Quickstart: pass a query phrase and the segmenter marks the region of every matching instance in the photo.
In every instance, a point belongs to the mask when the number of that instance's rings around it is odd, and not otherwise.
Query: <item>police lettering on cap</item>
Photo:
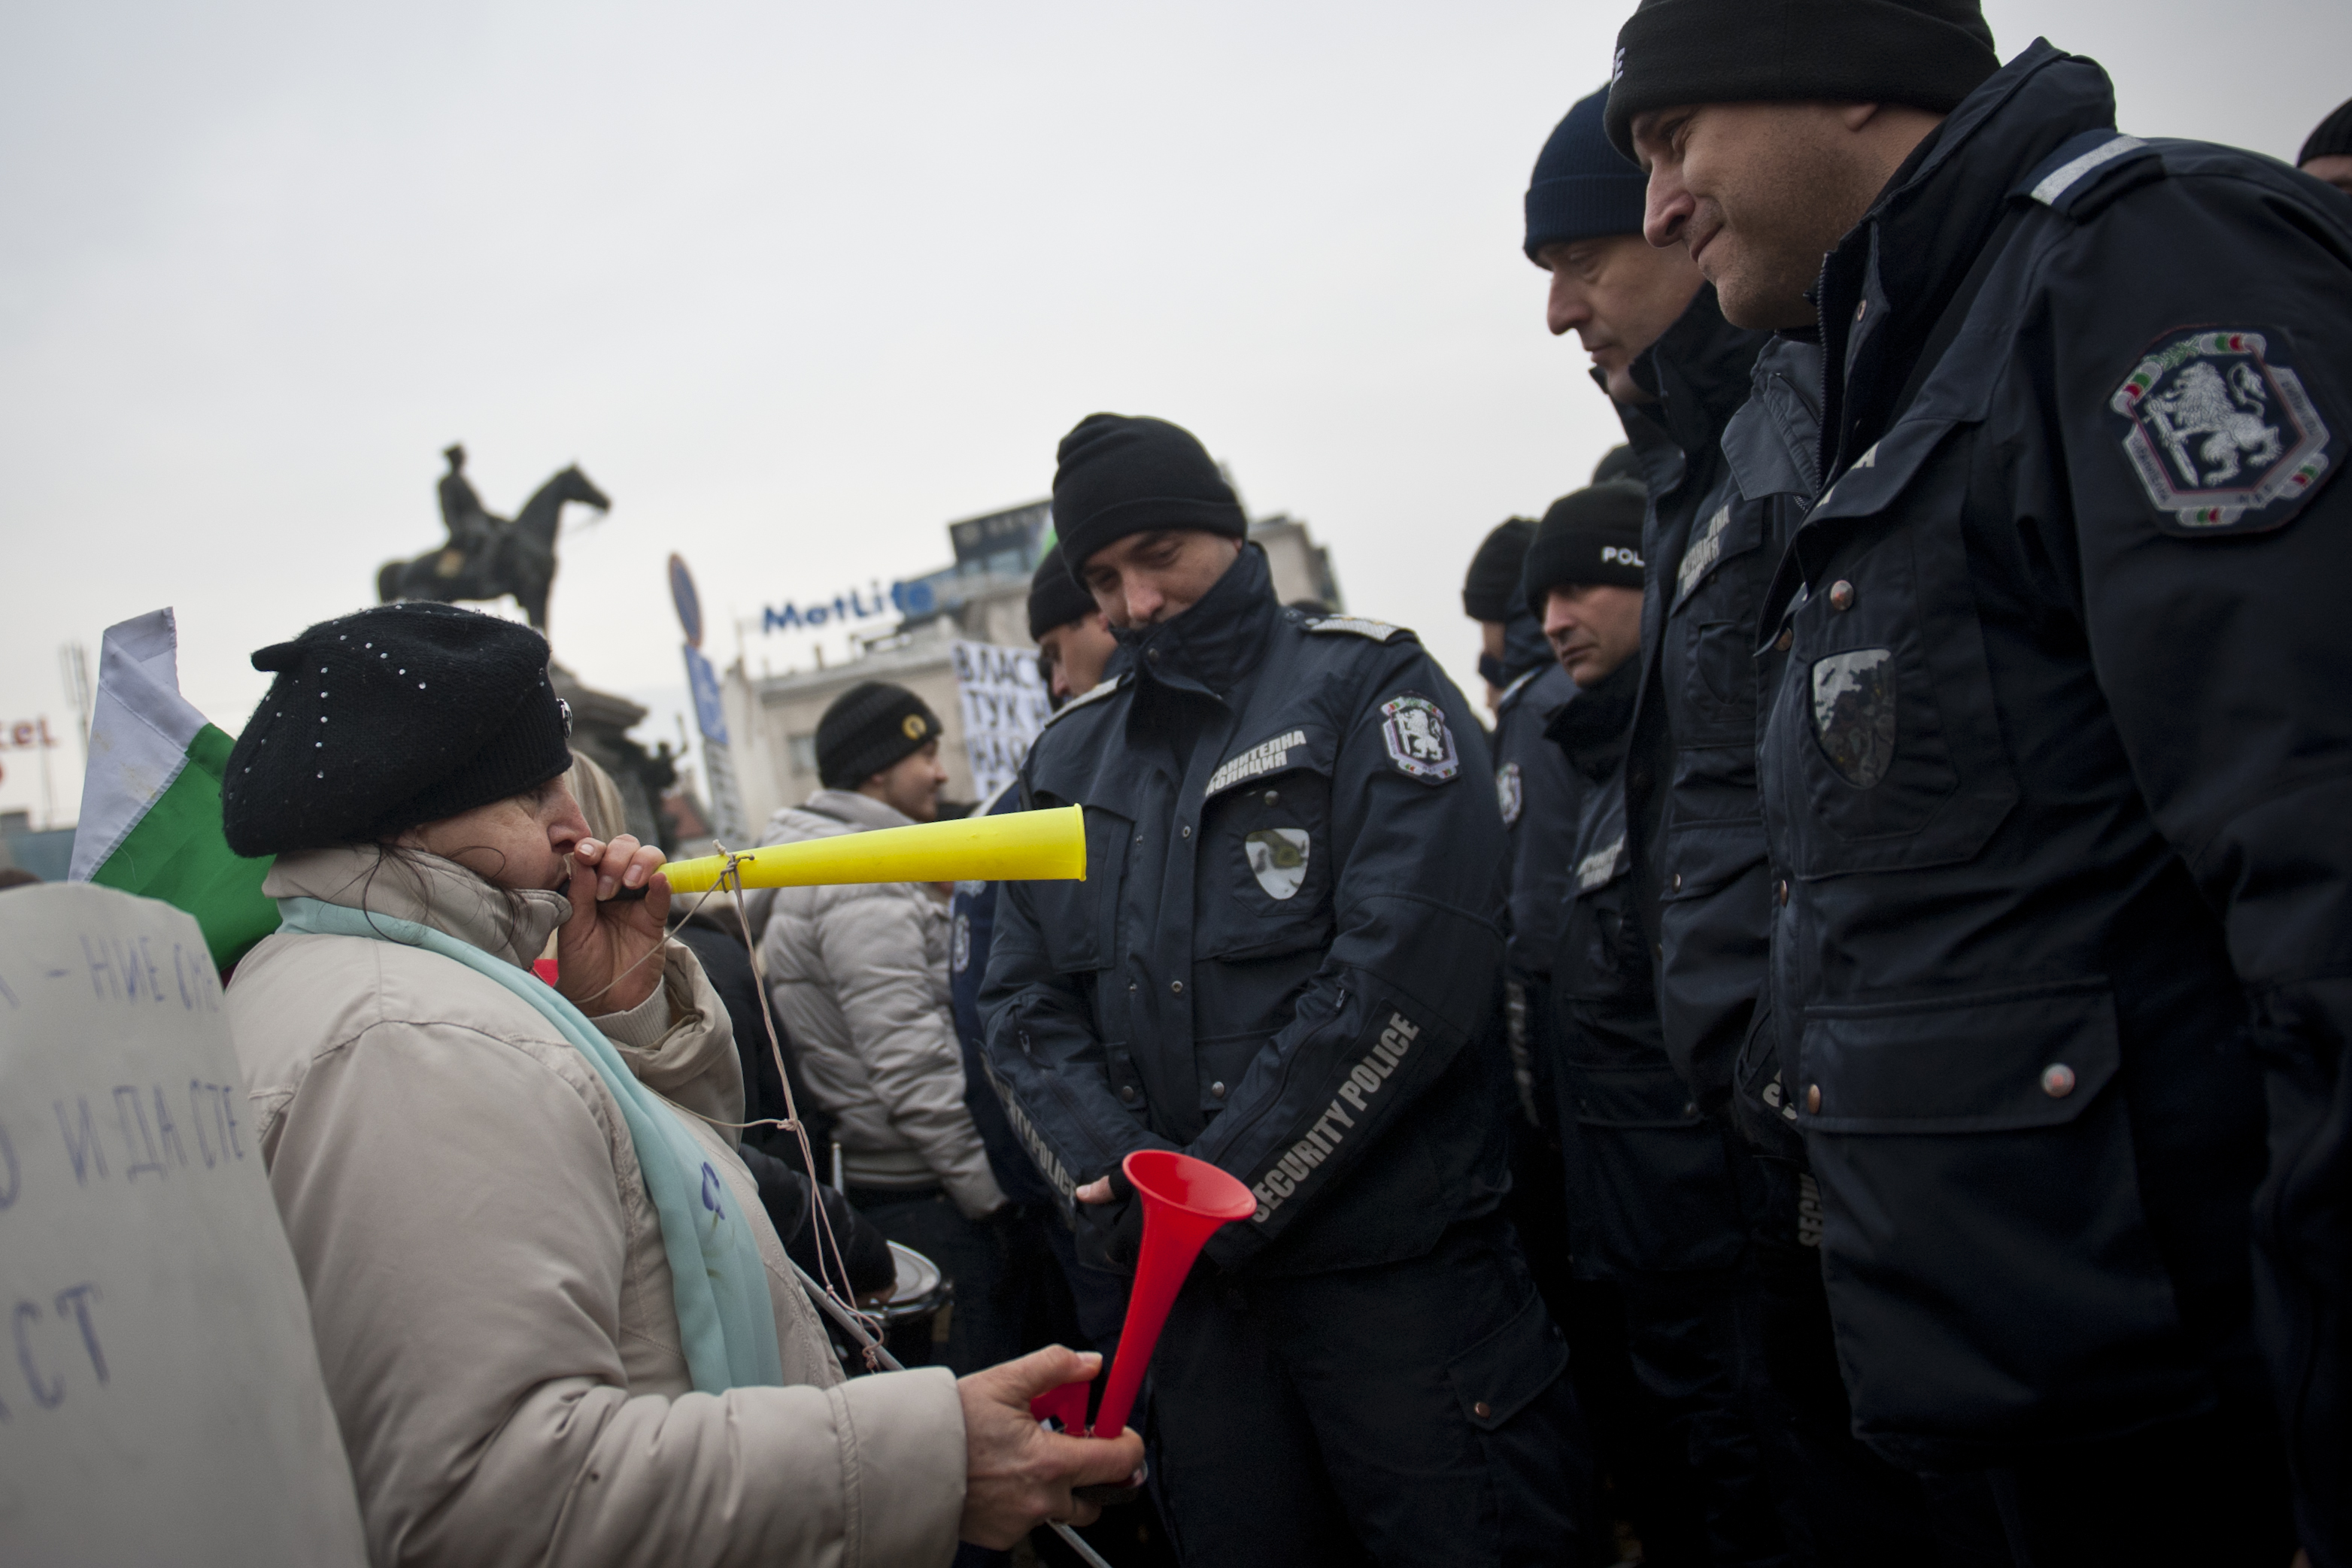
[[[1646,495],[1641,486],[1623,480],[1613,480],[1574,492],[1554,502],[1538,526],[1527,553],[1522,580],[1523,595],[1530,613],[1541,617],[1547,594],[1554,588],[1592,583],[1636,588],[1643,587],[1644,563],[1641,549]]]

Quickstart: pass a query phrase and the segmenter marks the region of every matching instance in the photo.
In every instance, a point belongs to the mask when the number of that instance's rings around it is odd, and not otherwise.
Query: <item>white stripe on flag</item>
[[[83,795],[68,878],[86,882],[122,842],[185,766],[187,749],[206,721],[180,695],[176,674],[176,627],[173,610],[166,608],[110,626],[104,634]]]

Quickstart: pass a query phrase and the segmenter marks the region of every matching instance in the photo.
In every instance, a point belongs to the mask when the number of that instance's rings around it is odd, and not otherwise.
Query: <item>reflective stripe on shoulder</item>
[[[1349,633],[1384,643],[1400,635],[1412,636],[1407,629],[1368,618],[1335,615],[1310,619],[1304,622],[1304,631],[1316,633]]]
[[[2075,153],[2038,179],[2028,193],[2033,201],[2062,210],[2065,196],[2087,177],[2116,160],[2149,146],[2144,140],[2116,131],[2098,144]],[[2059,150],[2062,156],[2072,151],[2081,137]]]

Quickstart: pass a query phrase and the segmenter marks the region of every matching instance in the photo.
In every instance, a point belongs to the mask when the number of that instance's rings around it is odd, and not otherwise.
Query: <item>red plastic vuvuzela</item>
[[[1142,1149],[1127,1155],[1121,1166],[1144,1205],[1144,1226],[1135,1281],[1111,1372],[1093,1430],[1116,1437],[1124,1427],[1158,1338],[1179,1290],[1208,1238],[1223,1225],[1252,1217],[1258,1204],[1247,1187],[1228,1173],[1206,1162],[1173,1151]]]

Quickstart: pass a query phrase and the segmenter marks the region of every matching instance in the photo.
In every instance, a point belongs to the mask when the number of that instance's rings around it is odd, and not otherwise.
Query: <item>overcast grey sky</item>
[[[462,438],[485,502],[508,514],[551,472],[575,460],[617,503],[608,521],[566,539],[551,615],[556,654],[594,685],[644,692],[680,683],[661,564],[678,549],[699,577],[716,654],[734,656],[726,617],[943,563],[946,521],[1045,495],[1058,435],[1097,408],[1175,418],[1228,464],[1252,509],[1299,515],[1332,549],[1351,609],[1415,626],[1469,688],[1476,643],[1457,600],[1466,557],[1489,526],[1580,485],[1617,432],[1576,350],[1541,329],[1543,278],[1517,251],[1526,172],[1553,121],[1602,79],[1624,4],[751,5],[29,5],[18,0],[0,62],[0,529],[8,589],[0,621],[0,724],[44,714],[65,733],[57,647],[163,603],[179,609],[184,689],[233,732],[266,687],[246,655],[313,621],[371,602],[376,566],[436,544],[438,449]],[[2109,66],[2128,131],[2215,138],[2284,157],[2352,86],[2352,8],[2338,0],[2001,0],[1987,8],[2005,57],[2041,34]],[[0,805],[40,807],[37,759],[0,749]],[[64,818],[79,793],[71,746],[55,758]],[[752,636],[752,664],[796,652]]]

